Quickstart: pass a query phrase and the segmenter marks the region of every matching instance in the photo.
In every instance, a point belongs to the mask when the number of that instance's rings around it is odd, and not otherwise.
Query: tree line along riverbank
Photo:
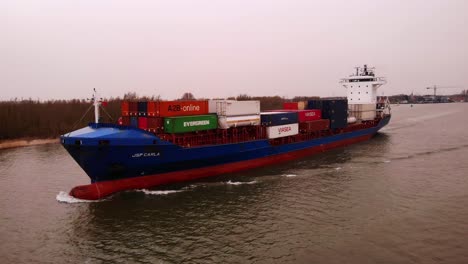
[[[2,120],[0,127],[0,141],[16,139],[45,139],[56,138],[65,133],[70,131],[87,125],[93,118],[93,109],[88,109],[92,106],[88,101],[82,100],[54,100],[44,102],[29,100],[13,100],[9,101],[4,101],[0,102],[0,120]],[[106,109],[109,115],[116,118],[120,110],[120,100],[110,100]],[[116,121],[111,119],[105,114],[103,114],[103,121],[109,122]]]
[[[48,101],[26,100],[20,100],[0,101],[0,144],[4,143],[8,141],[20,139],[29,143],[32,139],[56,139],[61,135],[74,130],[85,126],[90,122],[94,122],[94,110],[91,103],[86,100],[75,99],[71,100],[52,100]],[[106,101],[107,105],[101,113],[101,121],[115,123],[118,119],[121,113],[120,106],[123,100],[143,101],[160,99],[157,97],[139,97],[134,93],[128,93],[122,98],[112,98]],[[286,99],[279,96],[272,96],[256,97],[245,95],[238,95],[240,96],[227,98],[227,99],[248,100],[257,100],[261,101],[262,110],[282,109],[283,102],[294,100],[305,100],[318,97],[296,97],[292,99]],[[184,94],[180,99],[195,99],[192,94]]]
[[[85,126],[90,122],[94,121],[94,109],[89,101],[82,99],[41,101],[35,100],[16,100],[0,101],[0,144],[13,140],[24,139],[29,142],[33,139],[56,139],[61,135],[74,130]],[[107,104],[101,114],[101,121],[115,123],[118,119],[121,113],[120,106],[123,100],[141,101],[156,100],[162,100],[159,96],[145,97],[138,96],[133,92],[128,92],[121,98],[112,98],[105,100]],[[245,94],[241,94],[236,97],[230,97],[225,99],[246,100],[260,100],[262,111],[267,110],[281,109],[284,102],[291,101],[303,101],[320,97],[297,96],[290,99],[278,96],[250,96]],[[192,100],[196,98],[190,93],[185,93],[179,100]],[[409,96],[407,95],[395,95],[388,98],[393,102]]]

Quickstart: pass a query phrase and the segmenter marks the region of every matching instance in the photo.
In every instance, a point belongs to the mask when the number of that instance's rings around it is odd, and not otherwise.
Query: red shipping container
[[[163,101],[159,102],[159,116],[164,117],[184,116],[195,115],[201,115],[208,114],[208,100],[199,101]]]
[[[122,125],[125,126],[130,126],[130,117],[128,116],[123,116],[121,117],[122,123]]]
[[[147,120],[147,128],[150,130],[157,130],[162,128],[163,126],[163,118],[159,117],[148,117]]]
[[[146,117],[138,117],[138,128],[143,129],[147,129],[148,127],[148,118]]]
[[[295,110],[287,109],[284,109],[280,110],[270,110],[266,112],[294,112],[298,113],[298,118],[299,122],[305,122],[317,120],[322,119],[321,110],[317,109],[305,110]]]
[[[121,115],[124,116],[129,116],[129,102],[127,101],[122,101],[121,104]]]
[[[129,104],[129,115],[132,116],[138,116],[138,103],[136,102],[128,102]]]
[[[299,101],[301,102],[284,102],[283,105],[283,109],[288,110],[305,110],[305,105],[306,105],[304,101]]]
[[[299,122],[306,122],[311,121],[318,120],[322,119],[321,110],[315,109],[311,110],[298,110],[297,113],[298,111]]]
[[[159,116],[159,102],[157,101],[150,101],[148,102],[147,103],[147,112],[148,116]]]
[[[300,123],[299,122],[299,127],[300,131],[313,132],[323,130],[328,130],[330,126],[330,121],[327,119],[321,119],[319,120],[311,121]]]
[[[283,109],[288,110],[297,110],[299,109],[298,102],[284,102],[283,105]]]

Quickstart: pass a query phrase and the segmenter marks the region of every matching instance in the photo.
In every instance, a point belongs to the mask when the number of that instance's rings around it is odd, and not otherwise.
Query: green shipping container
[[[218,128],[217,119],[217,115],[211,115],[186,116],[168,117],[164,118],[164,128],[165,132],[170,133],[182,133],[198,131],[214,129]]]

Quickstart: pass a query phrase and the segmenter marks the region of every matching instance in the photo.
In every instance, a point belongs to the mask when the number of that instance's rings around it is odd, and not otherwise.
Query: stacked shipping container
[[[306,102],[290,102],[283,104],[286,109],[273,112],[260,113],[260,101],[210,100],[201,100],[199,101],[174,101],[122,102],[122,123],[156,133],[180,134],[185,137],[191,135],[189,133],[208,130],[213,130],[218,128],[225,129],[249,126],[255,126],[260,129],[248,130],[237,130],[236,134],[240,131],[263,131],[269,139],[291,136],[301,133],[310,133],[319,131],[346,127],[348,106],[346,100],[310,100]],[[259,138],[259,134],[252,137]],[[260,126],[267,128],[262,130]]]
[[[308,100],[308,109],[321,109],[322,118],[330,120],[330,128],[334,129],[343,128],[347,127],[347,116],[348,104],[346,99],[324,99],[320,100]]]
[[[256,115],[260,115],[260,101],[246,101],[224,100],[209,100],[209,113],[215,113],[219,116],[235,116]]]
[[[219,128],[226,129],[231,127],[246,126],[256,126],[260,125],[260,101],[254,101],[215,100],[202,100],[200,101],[160,101],[138,102],[130,102],[128,101],[122,102],[122,121],[123,125],[128,125],[154,132],[160,132],[165,128],[166,132],[173,133],[182,133],[187,131],[184,129],[180,129],[179,122],[185,118],[189,122],[193,122],[193,116],[201,116],[210,113],[214,113],[218,115],[220,122]],[[183,119],[170,119],[169,126],[164,121],[172,117],[180,117]],[[213,121],[210,121],[210,126],[207,126],[208,129],[214,129],[212,125]],[[140,117],[140,121],[128,117]]]
[[[267,127],[267,136],[269,139],[273,139],[283,137],[297,135],[299,132],[299,128],[298,123],[293,123],[295,124],[288,124],[284,125],[272,126]]]
[[[223,129],[227,129],[233,127],[252,126],[256,126],[260,125],[260,119],[259,115],[246,115],[242,116],[218,116],[218,124],[219,128]]]
[[[208,105],[208,109],[209,113],[214,113],[218,115],[218,122],[219,128],[223,129],[227,129],[232,127],[249,126],[256,126],[260,125],[260,101],[246,101],[224,100],[209,100]]]
[[[164,123],[164,119],[170,117],[197,115],[203,115],[208,114],[208,103],[207,99],[202,101],[159,101],[137,102],[124,101],[121,106],[122,114],[122,123],[125,125],[136,127],[152,132],[158,133],[163,131],[165,125]],[[178,133],[179,126],[176,125],[170,129],[174,133]],[[182,121],[172,121],[171,124],[173,123],[177,124]]]
[[[327,119],[322,119],[322,104],[321,100],[311,100],[302,104],[311,109],[303,110],[290,110],[292,103],[284,104],[285,110],[281,111],[295,112],[298,116],[299,126],[299,132],[305,134],[314,133],[318,131],[327,130],[330,128],[330,121]]]
[[[298,116],[297,112],[263,112],[265,113],[261,113],[261,125],[266,126],[275,126],[289,124],[298,123]]]
[[[322,118],[321,114],[321,110],[317,109],[307,110],[298,110],[284,109],[282,110],[272,110],[269,112],[292,112],[297,113],[299,123],[304,122],[312,121],[321,119]]]
[[[160,101],[158,106],[159,110],[159,116],[164,117],[184,116],[203,115],[208,114],[208,100],[201,100],[199,101]]]
[[[138,102],[137,105],[138,116],[147,116],[147,102]]]
[[[122,116],[137,116],[138,114],[138,109],[137,102],[123,101],[121,104],[121,110]]]
[[[208,114],[208,100],[203,100],[197,101],[157,101],[139,102],[135,102],[125,101],[121,104],[122,116],[154,116],[163,117],[184,116],[195,115]]]
[[[216,117],[212,115],[208,115],[208,100],[201,100],[197,101],[193,100],[194,101],[160,101],[155,105],[156,111],[154,113],[164,118],[164,131],[167,133],[183,133],[206,130],[217,128],[217,122]]]
[[[182,116],[172,117],[168,117],[164,119],[164,131],[167,133],[183,133],[206,130],[215,129],[218,127],[217,120],[217,116],[213,114],[207,115]]]
[[[301,133],[318,132],[316,131],[328,130],[330,127],[330,120],[326,119],[321,119],[319,120],[304,122],[299,123],[299,128],[301,132]]]
[[[317,109],[321,110],[322,108],[322,100],[309,100],[307,103],[307,109]]]
[[[298,115],[296,111],[292,112],[269,112],[261,113],[261,125],[268,127],[266,131],[269,139],[284,137],[288,136],[297,135],[299,131],[298,122]]]
[[[130,123],[129,125],[134,127],[138,127],[138,118],[139,117],[134,116],[130,117]]]

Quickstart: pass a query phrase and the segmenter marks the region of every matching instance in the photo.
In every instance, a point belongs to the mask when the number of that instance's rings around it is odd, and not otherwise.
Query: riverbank
[[[4,149],[22,147],[47,144],[59,143],[59,139],[57,138],[53,138],[55,139],[20,139],[10,140],[0,141],[0,149]]]

